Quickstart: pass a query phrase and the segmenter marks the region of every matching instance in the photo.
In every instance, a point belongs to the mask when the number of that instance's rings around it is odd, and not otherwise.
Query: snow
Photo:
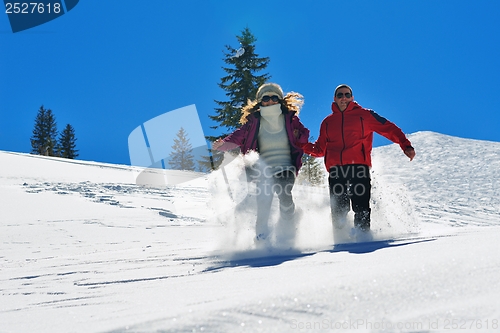
[[[373,218],[374,242],[353,244],[344,230],[334,236],[328,214],[329,204],[326,188],[294,187],[294,195],[303,215],[299,222],[296,246],[291,250],[283,250],[276,239],[272,250],[253,248],[252,217],[233,213],[245,187],[239,180],[242,161],[237,159],[226,167],[235,203],[231,199],[220,171],[209,175],[187,174],[188,182],[165,186],[136,185],[136,179],[144,170],[128,166],[69,160],[0,151],[0,200],[1,204],[0,245],[0,332],[313,332],[334,331],[357,332],[427,332],[456,331],[497,332],[500,328],[500,245],[500,143],[463,139],[430,132],[418,132],[409,136],[417,152],[416,159],[410,163],[395,144],[373,150]]]

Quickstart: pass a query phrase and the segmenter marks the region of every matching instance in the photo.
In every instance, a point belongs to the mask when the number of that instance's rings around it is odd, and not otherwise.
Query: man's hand
[[[409,147],[405,149],[404,152],[405,155],[410,158],[410,161],[412,161],[416,154],[416,153],[413,147]]]

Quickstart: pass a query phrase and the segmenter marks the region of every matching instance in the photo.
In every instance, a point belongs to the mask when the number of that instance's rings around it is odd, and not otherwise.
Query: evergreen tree
[[[308,185],[315,186],[319,186],[323,184],[326,177],[325,174],[323,163],[315,157],[311,156],[305,153],[302,158],[302,167],[299,172],[297,179],[298,183]],[[314,137],[311,136],[309,139],[310,143],[314,141]]]
[[[324,168],[323,164],[316,158],[310,155],[304,154],[302,158],[303,165],[299,172],[297,179],[298,183],[301,184],[315,186],[319,186],[323,184],[326,177],[325,175]]]
[[[172,147],[172,151],[169,156],[169,164],[173,169],[180,170],[186,170],[195,171],[194,157],[191,152],[192,152],[192,146],[187,138],[187,134],[183,128],[181,127],[177,134],[177,138],[174,139],[174,144]]]
[[[247,103],[248,99],[254,99],[259,86],[265,83],[271,76],[267,74],[256,75],[259,71],[265,70],[271,60],[267,57],[260,57],[255,51],[255,43],[257,40],[248,28],[245,28],[240,35],[236,37],[241,47],[237,49],[227,45],[223,60],[229,67],[222,67],[226,74],[217,85],[226,92],[227,101],[214,101],[218,106],[215,110],[216,115],[209,115],[210,119],[218,123],[218,125],[212,126],[211,129],[225,128],[227,132],[218,136],[207,136],[207,139],[212,142],[219,138],[223,137],[240,127],[241,109]],[[204,157],[200,164],[211,169],[215,169],[221,162],[223,154],[215,152],[211,152],[212,156]]]
[[[208,172],[208,171],[217,169],[220,164],[222,163],[224,152],[219,151],[210,149],[208,149],[209,155],[210,156],[200,156],[201,159],[197,161],[199,169],[202,172]]]
[[[42,105],[39,110],[35,119],[35,125],[32,133],[31,142],[32,149],[31,153],[34,154],[50,156],[55,156],[55,146],[57,143],[57,126],[56,122],[55,117],[50,109],[46,110]]]
[[[203,172],[208,172],[212,170],[213,168],[212,166],[214,165],[213,160],[213,155],[221,152],[216,151],[213,151],[209,149],[209,153],[210,151],[212,155],[208,156],[200,156],[201,159],[197,161],[198,167],[198,171]]]
[[[219,107],[215,109],[217,115],[210,116],[210,119],[220,124],[212,127],[214,129],[221,127],[226,128],[229,133],[240,127],[239,121],[241,116],[241,109],[247,102],[247,100],[255,98],[258,87],[266,82],[270,78],[269,74],[256,75],[268,66],[270,59],[267,57],[260,57],[255,52],[255,43],[257,40],[253,35],[248,28],[245,28],[240,35],[236,37],[240,44],[240,48],[236,49],[228,45],[226,47],[224,62],[230,66],[222,69],[228,74],[220,79],[219,87],[225,91],[229,101],[215,101]]]
[[[78,157],[78,150],[76,150],[76,143],[75,131],[73,127],[68,123],[65,128],[61,133],[59,139],[57,148],[58,156],[65,158],[72,159]]]

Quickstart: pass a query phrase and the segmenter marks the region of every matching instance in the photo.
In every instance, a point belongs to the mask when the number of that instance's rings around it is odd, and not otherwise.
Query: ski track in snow
[[[297,246],[291,249],[253,249],[251,223],[234,216],[225,185],[218,174],[191,183],[161,188],[139,186],[130,181],[130,168],[47,158],[7,153],[0,153],[1,164],[10,166],[5,176],[0,175],[0,197],[4,200],[0,247],[0,332],[163,332],[224,332],[243,331],[282,332],[288,330],[304,332],[322,331],[317,327],[299,329],[300,324],[320,322],[330,329],[335,325],[363,318],[364,324],[344,331],[399,331],[369,328],[367,324],[384,322],[424,323],[443,318],[455,318],[470,323],[477,318],[500,319],[500,301],[491,299],[490,292],[499,296],[500,259],[487,257],[499,253],[494,240],[475,250],[474,239],[495,239],[500,220],[500,144],[456,138],[429,132],[421,132],[410,136],[418,155],[410,164],[397,145],[376,148],[373,153],[373,174],[374,242],[354,243],[345,236],[333,240],[328,215],[327,189],[323,188],[307,189],[296,186],[294,193],[303,215],[298,227]],[[423,324],[402,331],[433,331]],[[448,284],[447,270],[452,270],[456,280]],[[435,258],[436,244],[446,244],[436,248],[445,254]],[[54,168],[54,173],[44,172],[49,164]],[[458,304],[451,311],[448,304]]]
[[[178,216],[168,209],[154,207],[154,201],[161,202],[172,202],[173,197],[172,190],[166,189],[158,189],[139,186],[132,184],[109,184],[85,182],[77,183],[58,183],[44,182],[42,183],[29,184],[25,183],[26,192],[31,193],[38,193],[44,191],[51,191],[57,194],[64,195],[78,194],[94,202],[112,205],[122,208],[144,208],[156,211],[162,216],[173,220],[178,218],[182,221],[187,219]],[[199,191],[176,189],[174,195],[178,195],[188,196],[195,200],[206,200],[206,195],[203,190],[201,196]],[[139,205],[137,201],[137,197],[143,198],[143,202]],[[145,207],[149,203],[150,207]]]

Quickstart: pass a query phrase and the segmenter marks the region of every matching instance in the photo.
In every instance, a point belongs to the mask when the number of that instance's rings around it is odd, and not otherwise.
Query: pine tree
[[[247,103],[248,99],[254,99],[258,88],[260,86],[270,79],[271,75],[267,74],[256,75],[259,71],[265,70],[271,60],[267,57],[259,57],[255,50],[256,37],[252,34],[249,28],[245,28],[240,35],[236,37],[240,45],[238,49],[232,47],[228,45],[225,46],[226,50],[223,61],[229,66],[221,68],[228,74],[222,78],[218,86],[225,91],[229,101],[214,101],[219,106],[215,109],[216,115],[209,115],[210,119],[218,123],[218,125],[212,126],[211,129],[225,128],[227,132],[218,136],[207,136],[207,139],[212,142],[219,138],[227,136],[231,132],[240,127],[241,109]],[[215,152],[211,152],[212,156],[204,157],[200,164],[211,169],[215,169],[221,162],[223,154]]]
[[[214,158],[213,157],[214,154],[222,153],[217,151],[212,151],[210,148],[209,151],[212,155],[208,156],[200,156],[201,159],[197,161],[198,166],[198,170],[201,172],[209,172],[214,169],[213,168],[214,163],[213,162]]]
[[[223,152],[210,149],[208,149],[209,155],[210,156],[200,156],[201,159],[197,161],[199,169],[202,172],[208,172],[208,171],[217,169],[218,167],[222,162],[223,157],[224,153]]]
[[[215,101],[219,107],[215,109],[217,115],[209,116],[211,120],[215,121],[220,124],[211,128],[225,127],[230,133],[240,126],[239,122],[241,115],[241,109],[247,102],[247,100],[255,98],[258,87],[266,82],[270,78],[269,74],[256,75],[256,73],[262,71],[268,66],[270,59],[267,57],[259,57],[255,52],[255,43],[257,40],[247,27],[242,32],[240,36],[236,36],[240,44],[240,48],[236,49],[228,45],[226,47],[224,62],[232,67],[224,67],[222,69],[228,74],[222,78],[219,87],[225,91],[229,101]]]
[[[299,172],[297,179],[297,181],[299,184],[315,186],[319,186],[323,184],[326,177],[323,164],[315,157],[311,156],[305,153],[302,158],[302,167]],[[311,136],[309,139],[310,143],[314,141],[314,137]]]
[[[32,149],[31,153],[34,154],[50,156],[56,156],[55,149],[54,149],[57,142],[57,126],[56,122],[55,117],[50,109],[46,110],[42,105],[39,110],[35,119],[35,125],[32,133],[31,142]]]
[[[168,162],[171,167],[176,170],[186,170],[195,171],[194,158],[191,152],[192,152],[192,146],[189,141],[186,131],[181,127],[177,134],[177,138],[174,139],[174,144],[172,147],[172,151],[169,156],[169,160]]]
[[[303,164],[298,176],[297,180],[299,184],[309,185],[314,186],[319,186],[323,184],[325,179],[325,173],[323,169],[324,167],[322,163],[316,158],[310,155],[304,154],[302,158]]]
[[[76,150],[76,143],[75,131],[73,127],[68,123],[65,128],[61,133],[59,139],[57,148],[58,156],[65,158],[72,159],[78,157],[78,150]]]

